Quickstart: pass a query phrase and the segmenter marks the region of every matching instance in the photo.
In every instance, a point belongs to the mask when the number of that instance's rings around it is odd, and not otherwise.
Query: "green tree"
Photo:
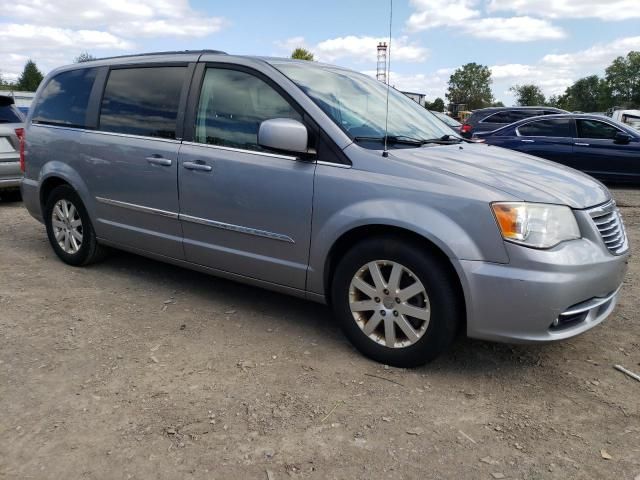
[[[450,77],[448,85],[447,99],[452,103],[457,104],[466,104],[467,108],[471,110],[488,106],[493,102],[493,97],[491,87],[492,82],[490,69],[486,66],[473,63],[468,63],[455,71]]]
[[[557,106],[570,111],[595,112],[602,112],[609,108],[611,101],[609,88],[604,80],[595,75],[593,75],[577,80],[574,84],[567,88],[564,94],[557,98]]]
[[[640,107],[640,51],[631,51],[624,57],[617,57],[606,70],[605,75],[606,83],[610,91],[612,101],[618,106],[631,108]]]
[[[312,61],[314,61],[314,54],[310,51],[304,48],[300,47],[298,47],[292,52],[291,57],[293,59]]]
[[[74,60],[74,63],[81,63],[91,61],[96,59],[96,57],[95,57],[88,52],[84,51],[78,55]]]
[[[553,107],[560,108],[559,101],[560,103],[560,95],[553,95],[547,98],[546,105]]]
[[[546,104],[546,99],[540,87],[534,84],[526,84],[524,85],[516,85],[511,87],[510,91],[514,93],[517,105],[522,106],[537,106]]]
[[[30,58],[26,63],[24,67],[23,71],[16,84],[16,89],[22,91],[36,91],[39,85],[43,78],[43,75],[37,67],[35,63]]]
[[[439,97],[438,97],[431,103],[426,102],[425,106],[427,109],[440,112],[444,112],[445,108],[445,104],[443,99]]]
[[[501,101],[494,101],[496,102],[492,102],[491,107],[505,107],[504,103]]]

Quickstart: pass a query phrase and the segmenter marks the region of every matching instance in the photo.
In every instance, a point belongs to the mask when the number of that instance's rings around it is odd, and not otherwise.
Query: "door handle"
[[[212,171],[212,166],[208,165],[201,161],[195,161],[193,162],[183,162],[183,167],[189,170],[208,172]]]
[[[528,143],[535,143],[535,141],[533,140],[526,139],[522,139],[521,142]]]
[[[153,165],[167,166],[171,166],[172,164],[172,160],[164,158],[160,156],[155,156],[151,155],[153,156],[146,157],[147,162]]]
[[[590,146],[590,144],[588,143],[581,143],[578,142],[574,143],[574,145],[579,146]]]

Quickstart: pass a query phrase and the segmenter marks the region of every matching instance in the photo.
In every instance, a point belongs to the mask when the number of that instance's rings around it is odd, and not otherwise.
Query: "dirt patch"
[[[409,370],[386,368],[363,358],[346,342],[324,307],[119,252],[101,264],[81,269],[64,266],[53,254],[42,227],[18,204],[2,203],[0,207],[0,359],[0,478],[174,479],[251,478],[409,478],[632,479],[640,474],[640,383],[613,369],[615,363],[640,372],[639,262],[634,255],[618,307],[606,323],[568,342],[543,346],[512,346],[460,339],[451,352],[424,368]],[[615,189],[634,249],[640,248],[640,190]]]

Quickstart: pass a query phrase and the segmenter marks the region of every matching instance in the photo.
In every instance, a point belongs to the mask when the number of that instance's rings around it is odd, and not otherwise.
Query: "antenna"
[[[387,146],[388,132],[389,101],[390,79],[391,51],[392,26],[393,10],[393,0],[390,0],[389,32],[388,52],[387,71],[386,78],[387,88],[386,101],[385,124],[384,149],[382,153],[383,157],[388,157],[389,154]]]

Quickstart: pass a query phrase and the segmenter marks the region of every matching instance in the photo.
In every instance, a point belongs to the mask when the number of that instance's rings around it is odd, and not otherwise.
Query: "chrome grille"
[[[601,236],[606,247],[612,254],[617,255],[624,253],[628,248],[628,244],[623,221],[615,202],[611,202],[589,210],[590,215]]]

